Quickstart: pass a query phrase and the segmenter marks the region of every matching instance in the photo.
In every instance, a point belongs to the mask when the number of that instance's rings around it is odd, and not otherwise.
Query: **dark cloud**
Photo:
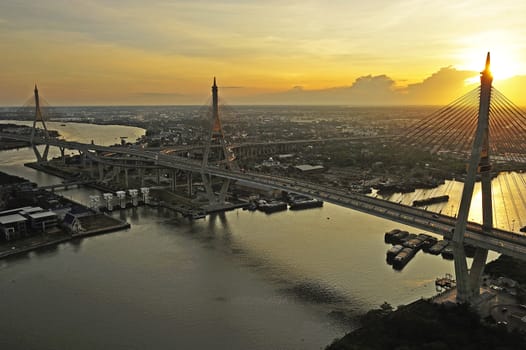
[[[415,105],[446,104],[473,88],[465,84],[466,79],[477,75],[476,72],[458,70],[452,67],[445,67],[434,73],[421,82],[400,87],[395,80],[384,74],[380,75],[368,75],[357,78],[351,85],[318,90],[308,90],[300,86],[295,86],[290,90],[282,92],[239,98],[239,102],[244,103],[321,105],[325,104],[348,105]]]

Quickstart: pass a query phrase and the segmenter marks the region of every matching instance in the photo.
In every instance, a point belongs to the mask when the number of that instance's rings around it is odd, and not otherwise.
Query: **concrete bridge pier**
[[[37,159],[37,163],[41,163],[49,161],[48,160],[49,144],[46,144],[44,148],[42,155],[36,145],[33,145],[32,147],[34,152]]]
[[[176,191],[177,177],[177,172],[174,168],[172,171],[171,169],[171,188],[172,192],[174,192]]]
[[[104,166],[100,161],[98,164],[98,169],[99,181],[103,181],[104,179]]]
[[[141,188],[142,187],[144,186],[144,171],[146,171],[142,168],[138,168],[138,176]]]
[[[80,150],[78,150],[79,155],[81,163],[81,166],[84,168],[86,165],[86,155],[84,151]]]
[[[62,163],[64,164],[66,163],[65,158],[65,148],[63,147],[59,147],[60,152],[61,156]]]
[[[95,174],[94,176],[94,166],[93,161],[90,157],[88,160],[88,164],[90,171],[90,178],[94,178]]]
[[[481,175],[482,209],[483,219],[482,230],[488,235],[493,225],[492,191],[491,189],[489,131],[489,115],[491,100],[491,89],[493,77],[490,71],[490,55],[488,52],[485,69],[481,74],[481,86],[479,102],[479,111],[477,127],[468,166],[466,178],[464,184],[457,220],[453,235],[455,271],[457,284],[457,302],[471,302],[479,295],[481,277],[485,264],[488,252],[484,249],[477,249],[471,268],[468,270],[463,244],[477,173]]]
[[[187,177],[187,192],[189,197],[191,198],[193,194],[193,176],[191,171],[189,171],[186,173]]]
[[[119,182],[120,180],[120,169],[121,171],[120,167],[116,166],[114,166],[113,169],[112,173],[113,173],[112,177],[114,178],[116,182]]]
[[[128,167],[125,167],[124,170],[124,177],[125,185],[125,189],[128,189],[129,187],[129,180],[128,171]]]

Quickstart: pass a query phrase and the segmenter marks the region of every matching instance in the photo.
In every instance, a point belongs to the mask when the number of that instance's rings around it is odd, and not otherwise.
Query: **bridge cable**
[[[511,186],[510,186],[508,178],[507,173],[504,173],[503,176],[505,176],[504,179],[505,184],[506,182],[507,189],[509,193],[509,197],[511,201],[517,218],[520,218],[520,214],[516,203],[515,201],[515,197],[512,191],[511,190]],[[513,224],[512,227],[514,230]],[[514,221],[513,219],[512,222]]]
[[[499,187],[501,194],[501,201],[503,205],[507,222],[508,224],[508,229],[511,225],[510,224],[509,216],[507,208],[506,202],[504,199],[504,194],[503,190],[500,175],[497,179],[499,183]]]
[[[522,205],[523,213],[526,209],[526,200],[524,197],[518,182],[517,179],[517,175],[519,175],[515,172],[512,172],[511,175],[514,182],[514,184],[519,196],[522,203]],[[520,216],[521,215],[518,216],[520,227],[524,226],[522,223],[524,222]]]

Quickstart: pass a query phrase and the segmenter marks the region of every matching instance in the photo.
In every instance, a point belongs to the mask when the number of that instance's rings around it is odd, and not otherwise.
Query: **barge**
[[[430,247],[428,251],[430,254],[437,255],[441,254],[442,251],[449,245],[449,241],[445,240],[441,240],[437,242],[437,243]]]
[[[401,245],[395,245],[393,246],[387,250],[386,255],[386,260],[388,264],[392,264],[395,257],[404,247]]]
[[[394,269],[398,270],[402,270],[407,263],[413,258],[416,253],[416,249],[406,248],[408,247],[404,248],[394,257],[392,265]]]
[[[400,230],[398,229],[394,229],[390,231],[385,233],[384,238],[385,243],[398,244],[399,244],[409,236],[409,232]]]
[[[323,201],[312,198],[298,198],[290,200],[289,209],[292,210],[298,210],[311,208],[322,207],[323,205]]]
[[[272,201],[268,202],[264,200],[260,200],[259,202],[258,200],[258,209],[268,214],[271,213],[287,210],[287,205],[285,202],[279,201]]]
[[[449,196],[447,195],[441,195],[443,196],[438,196],[420,200],[415,200],[413,201],[412,206],[416,207],[434,204],[445,202],[449,202]]]

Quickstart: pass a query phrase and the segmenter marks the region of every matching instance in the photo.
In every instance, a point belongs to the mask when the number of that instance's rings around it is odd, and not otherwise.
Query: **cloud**
[[[309,90],[297,85],[289,90],[276,93],[262,94],[239,98],[232,102],[244,103],[326,105],[330,104],[345,105],[428,105],[447,104],[475,87],[466,85],[466,79],[475,76],[477,72],[458,70],[451,66],[442,68],[420,82],[406,85],[400,85],[405,80],[396,81],[392,78],[384,74],[378,75],[367,75],[359,77],[349,86],[345,86],[314,90]]]
[[[155,97],[153,98],[162,97],[169,97],[182,96],[186,96],[183,94],[172,92],[166,92],[168,93],[162,92],[141,92],[133,94],[138,97]]]
[[[425,79],[421,82],[408,85],[405,91],[407,95],[408,102],[412,104],[446,104],[453,99],[462,95],[467,92],[466,79],[479,75],[474,71],[468,71],[458,70],[450,66],[441,69]]]
[[[394,103],[396,98],[397,93],[395,89],[395,81],[386,75],[376,75],[378,76],[366,75],[368,76],[363,76],[356,79],[349,89],[349,93],[350,103],[359,105],[380,104],[378,103],[389,105]]]

